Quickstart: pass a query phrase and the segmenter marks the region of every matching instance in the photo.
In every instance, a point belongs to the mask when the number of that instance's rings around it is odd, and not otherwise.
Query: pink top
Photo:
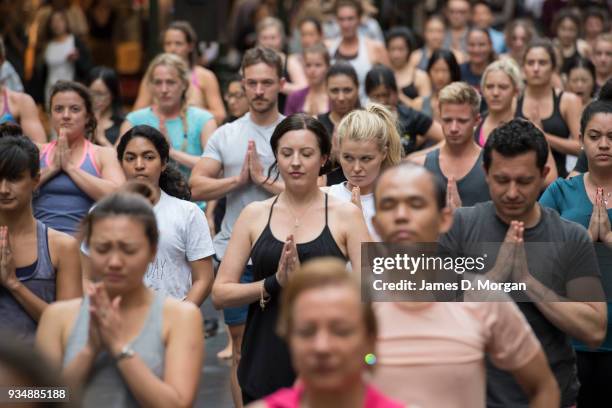
[[[268,408],[299,408],[304,389],[302,385],[297,385],[291,388],[284,388],[279,390],[265,398],[264,400]],[[382,394],[370,385],[366,385],[366,391],[364,408],[402,408],[404,405],[388,398]]]
[[[379,335],[377,345],[377,361],[373,382],[383,393],[405,403],[421,407],[467,407],[474,408],[485,407],[486,394],[485,351],[495,366],[505,370],[512,370],[523,366],[532,359],[541,348],[539,342],[517,306],[512,302],[447,303],[443,302],[419,304],[389,303],[374,304],[379,326]]]

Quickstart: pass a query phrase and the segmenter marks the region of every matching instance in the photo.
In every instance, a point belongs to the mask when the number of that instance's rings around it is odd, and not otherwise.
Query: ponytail
[[[403,152],[400,135],[397,128],[396,123],[390,111],[381,104],[372,103],[367,105],[366,110],[355,110],[349,113],[343,118],[338,126],[337,134],[340,146],[344,139],[348,139],[356,141],[368,141],[372,140],[376,142],[379,151],[386,152],[386,156],[381,165],[382,169],[401,163]]]
[[[382,164],[382,169],[399,164],[401,161],[404,150],[401,143],[401,138],[394,118],[389,110],[382,105],[373,103],[366,106],[366,112],[372,113],[378,116],[384,124],[385,129],[383,138],[386,139],[387,154],[385,159]]]
[[[159,187],[169,195],[180,199],[189,201],[191,198],[191,193],[188,184],[183,175],[175,166],[174,164],[169,162],[164,170],[161,174],[159,180]]]

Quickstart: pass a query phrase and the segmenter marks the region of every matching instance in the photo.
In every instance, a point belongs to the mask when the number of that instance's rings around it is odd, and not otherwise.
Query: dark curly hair
[[[536,162],[537,166],[540,171],[544,170],[548,155],[548,144],[543,133],[534,124],[527,120],[519,118],[516,118],[493,130],[486,142],[483,151],[483,164],[487,173],[492,163],[492,152],[495,151],[505,157],[514,157],[532,151],[536,152]]]
[[[159,187],[168,194],[177,198],[185,200],[190,200],[191,196],[191,192],[186,181],[183,176],[173,163],[170,163],[170,158],[169,154],[170,148],[166,139],[160,131],[148,125],[140,125],[132,128],[122,135],[119,143],[117,147],[117,156],[119,161],[122,162],[125,151],[128,144],[132,139],[139,137],[146,139],[153,144],[162,161],[166,166],[159,179]]]

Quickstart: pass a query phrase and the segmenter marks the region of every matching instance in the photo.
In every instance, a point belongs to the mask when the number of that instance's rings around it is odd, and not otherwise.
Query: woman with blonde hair
[[[188,73],[189,83],[187,94],[187,101],[189,105],[208,110],[213,114],[218,124],[222,123],[226,114],[218,81],[214,73],[196,63],[198,39],[194,29],[188,21],[173,21],[163,33],[161,40],[165,53],[171,53],[177,55],[187,63],[189,71]],[[153,96],[146,81],[142,81],[140,87],[137,99],[132,110],[144,108],[152,104]]]
[[[366,382],[364,375],[374,358],[377,329],[376,318],[370,302],[361,303],[360,288],[356,280],[346,272],[346,265],[337,259],[321,258],[306,263],[292,277],[283,293],[280,313],[277,324],[277,331],[289,345],[292,363],[302,381],[290,388],[284,388],[252,404],[250,408],[317,406],[398,408],[404,405],[387,398]]]
[[[482,75],[480,89],[488,107],[488,113],[484,115],[474,134],[475,140],[483,148],[489,134],[500,125],[513,119],[515,115],[515,100],[521,92],[523,88],[523,81],[520,69],[516,63],[511,59],[507,58],[492,63],[488,65]]]
[[[192,106],[187,106],[189,83],[189,69],[186,63],[177,55],[166,53],[157,56],[150,64],[145,75],[145,80],[149,87],[153,98],[152,105],[128,114],[119,131],[122,135],[134,126],[143,125],[148,125],[161,131],[168,140],[170,147],[170,158],[179,164],[179,168],[188,180],[192,168],[198,161],[209,137],[217,127],[212,114],[205,110]],[[121,141],[119,137],[116,146]]]
[[[371,219],[375,211],[373,192],[375,182],[381,171],[400,162],[402,157],[403,149],[398,130],[391,112],[381,104],[369,104],[365,110],[354,110],[344,117],[340,123],[337,131],[338,157],[344,175],[348,181],[333,185],[328,188],[328,193],[332,196],[344,201],[353,203],[361,208],[371,235],[376,238]]]

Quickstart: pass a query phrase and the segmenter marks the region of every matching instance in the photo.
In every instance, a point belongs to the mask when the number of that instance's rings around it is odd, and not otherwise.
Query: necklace
[[[608,191],[606,194],[604,189],[603,199],[604,203],[604,204],[607,208],[608,203],[612,196],[612,191]],[[590,184],[592,184],[595,188],[595,192],[592,197],[593,204],[594,202],[595,204],[597,193],[597,186],[592,180],[591,175],[589,172],[588,176]]]
[[[286,197],[287,207],[289,211],[294,219],[294,223],[293,230],[297,230],[300,226],[300,218],[303,218],[317,200],[318,196],[314,199],[311,202],[302,213],[299,217],[295,215],[295,213],[292,207],[294,206],[289,202],[291,201],[287,195]]]

